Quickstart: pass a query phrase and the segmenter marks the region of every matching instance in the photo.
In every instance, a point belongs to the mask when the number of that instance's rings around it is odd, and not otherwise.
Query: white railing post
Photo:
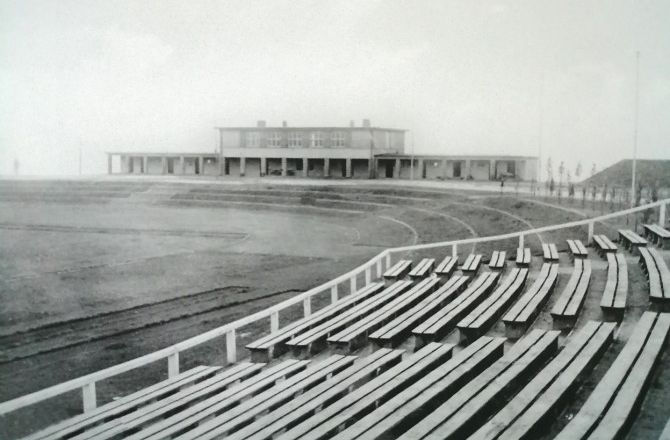
[[[177,352],[173,354],[168,356],[168,378],[176,377],[179,373],[180,366],[179,365],[179,352]]]
[[[353,275],[350,279],[350,293],[353,294],[357,291],[356,286],[357,288],[356,283],[357,285],[356,279],[356,275]]]
[[[386,261],[386,269],[388,270],[391,266],[391,256],[390,252],[386,254],[385,263]]]
[[[90,382],[82,387],[83,407],[83,412],[88,412],[95,409],[97,407],[96,386],[95,382]]]
[[[235,329],[230,329],[226,334],[226,343],[227,363],[231,364],[236,362],[236,333]]]
[[[519,236],[519,248],[522,249],[524,248],[524,235],[522,234],[520,235]]]
[[[304,317],[309,317],[311,314],[311,296],[303,299],[303,303]]]
[[[587,243],[588,245],[592,244],[593,240],[594,230],[594,222],[592,221],[588,223],[588,230]]]
[[[275,332],[279,330],[279,313],[280,312],[276,311],[271,313],[270,318],[270,328],[271,332]]]
[[[366,286],[370,284],[371,282],[371,268],[369,265],[365,270],[365,284]]]
[[[457,245],[455,242],[452,246],[452,257],[457,257]]]
[[[382,258],[378,258],[376,262],[376,268],[377,278],[381,278],[383,273],[382,262]]]
[[[665,227],[666,219],[666,204],[664,203],[663,202],[660,206],[659,218],[658,221],[659,226],[664,228]]]
[[[333,285],[331,288],[331,303],[336,303],[334,302],[338,301],[338,285]]]

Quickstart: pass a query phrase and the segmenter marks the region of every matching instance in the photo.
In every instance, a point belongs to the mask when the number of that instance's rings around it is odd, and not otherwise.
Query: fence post
[[[311,314],[311,296],[308,297],[303,299],[303,303],[304,317],[309,317]]]
[[[354,294],[356,291],[356,275],[353,275],[350,279],[350,294]]]
[[[279,313],[280,312],[276,311],[271,313],[270,318],[270,328],[271,332],[275,332],[280,329],[279,328]]]
[[[179,351],[168,356],[168,378],[176,377],[179,373]]]
[[[333,286],[331,288],[331,303],[338,301],[338,286],[337,284]]]
[[[455,242],[452,246],[452,257],[457,257],[457,245]]]
[[[386,254],[386,259],[385,257],[386,263],[386,269],[388,270],[391,266],[391,257],[390,252]]]
[[[588,232],[587,243],[588,245],[592,244],[593,240],[594,230],[594,222],[592,221],[588,223]]]
[[[226,341],[227,363],[231,364],[236,362],[236,333],[235,329],[230,329],[226,334]]]
[[[365,285],[369,285],[371,282],[371,268],[369,265],[365,270]]]
[[[85,413],[95,409],[97,407],[96,386],[95,382],[90,382],[82,387],[83,406],[83,410]]]
[[[519,236],[519,248],[522,249],[524,248],[524,235],[522,234],[520,235]]]
[[[382,258],[378,258],[376,262],[376,268],[377,278],[381,278],[382,276],[383,271],[382,266]]]
[[[666,219],[666,205],[667,204],[663,203],[660,205],[659,220],[659,226],[664,228],[665,227]]]

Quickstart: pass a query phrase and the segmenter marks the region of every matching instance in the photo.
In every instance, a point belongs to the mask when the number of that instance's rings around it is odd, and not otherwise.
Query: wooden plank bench
[[[179,390],[190,386],[198,382],[213,376],[222,367],[214,366],[210,367],[204,366],[199,366],[182,373],[172,378],[153,385],[99,407],[93,410],[50,426],[25,438],[27,440],[63,439],[90,428],[106,420],[111,420],[152,402],[160,400]]]
[[[512,396],[529,381],[557,351],[560,332],[551,331],[534,330],[519,341],[499,360],[453,395],[444,403],[398,438],[404,440],[445,440],[466,438],[482,425],[490,415],[501,407],[508,397]]]
[[[613,252],[617,252],[618,248],[606,235],[602,234],[600,235],[594,235],[593,239],[596,250],[601,257],[605,257],[605,254]]]
[[[299,395],[327,381],[329,377],[343,373],[354,367],[357,357],[353,356],[332,355],[317,364],[311,363],[307,369],[250,398],[243,400],[239,404],[220,413],[208,413],[206,417],[196,419],[197,427],[187,423],[192,420],[184,421],[179,427],[180,433],[178,438],[199,438],[205,433],[213,429],[224,427],[224,433],[238,429],[254,420],[257,416],[285,404]],[[168,437],[159,433],[154,436],[159,439]]]
[[[495,287],[499,274],[492,272],[488,272],[481,275],[471,283],[465,291],[444,307],[433,314],[427,319],[412,330],[415,340],[415,347],[419,348],[428,343],[439,340],[445,336],[455,328],[458,322],[486,298]]]
[[[435,275],[446,277],[451,276],[455,269],[458,263],[458,256],[447,256],[439,264],[434,271]]]
[[[505,266],[506,262],[506,251],[493,251],[491,259],[489,263],[489,268],[492,270],[503,270]]]
[[[481,263],[482,255],[480,254],[470,254],[466,259],[460,270],[465,274],[475,275],[478,271]]]
[[[436,290],[441,282],[441,278],[425,278],[409,290],[396,298],[384,306],[327,338],[327,342],[334,347],[339,352],[348,353],[358,348],[367,343],[367,335],[381,327],[398,315],[403,313],[420,302]]]
[[[588,251],[584,245],[581,240],[568,239],[567,242],[570,253],[573,258],[588,258]]]
[[[625,309],[628,290],[628,276],[626,259],[622,253],[607,253],[608,266],[607,279],[600,305],[604,316],[607,321],[622,321]]]
[[[143,428],[136,433],[123,439],[128,440],[135,440],[168,438],[181,432],[187,427],[195,425],[207,419],[230,409],[244,401],[276,385],[281,381],[285,381],[305,370],[310,361],[288,360],[265,369],[251,379],[242,382],[178,412]],[[319,368],[325,368],[329,363],[319,364]],[[345,368],[348,364],[344,362],[340,364],[340,368]],[[334,362],[342,358],[331,358],[330,361]]]
[[[513,301],[518,297],[525,283],[528,273],[528,268],[514,268],[488,298],[487,298],[456,325],[459,331],[459,339],[461,344],[468,344],[481,336],[493,326],[510,304]]]
[[[377,347],[396,347],[405,339],[411,335],[411,330],[423,320],[434,313],[462,292],[471,278],[460,275],[451,278],[443,285],[433,293],[409,310],[394,319],[370,335],[369,338]]]
[[[272,358],[282,354],[286,349],[285,343],[300,333],[315,327],[332,318],[338,316],[343,312],[352,308],[382,291],[385,283],[380,282],[369,284],[354,294],[346,296],[338,301],[315,312],[311,315],[295,322],[249,344],[245,347],[250,351],[252,362],[269,362]]]
[[[647,240],[642,237],[633,231],[629,230],[619,229],[618,231],[619,237],[619,241],[625,249],[629,250],[632,253],[637,255],[639,248],[647,246]]]
[[[451,359],[422,378],[418,381],[389,400],[383,403],[370,413],[359,420],[349,420],[345,429],[332,438],[335,440],[365,440],[395,438],[400,433],[428,412],[429,408],[433,408],[439,405],[478,375],[503,355],[504,338],[482,337],[454,355]]]
[[[612,341],[616,324],[590,321],[579,332],[571,336],[567,344],[554,359],[550,362],[503,408],[491,419],[472,435],[468,440],[511,440],[540,438],[548,425],[552,423],[551,417],[558,412],[568,399],[568,395],[579,385],[580,379],[589,373],[602,356]]]
[[[205,398],[222,391],[242,380],[248,379],[259,373],[265,364],[239,363],[228,369],[224,370],[212,377],[160,400],[149,404],[123,416],[103,423],[89,429],[73,438],[81,439],[106,439],[122,437],[127,433],[160,419],[176,409],[197,403]]]
[[[398,281],[380,293],[348,310],[298,335],[286,342],[286,346],[292,351],[293,355],[299,358],[304,358],[319,351],[327,346],[327,337],[340,331],[348,325],[361,319],[390,302],[399,295],[411,288],[413,282],[409,281]]]
[[[559,258],[558,252],[555,243],[542,243],[543,253],[543,258],[545,262],[558,262]]]
[[[416,382],[451,358],[453,345],[434,343],[428,345],[364,385],[350,393],[345,399],[340,399],[301,423],[281,435],[281,440],[318,440],[329,438],[337,433],[339,427],[368,413],[377,407],[380,402],[386,401]]]
[[[667,249],[670,244],[670,231],[656,224],[644,224],[643,226],[645,233],[645,237],[654,244],[657,245],[663,249]]]
[[[662,255],[656,249],[640,248],[640,264],[647,278],[649,288],[650,300],[654,303],[664,307],[670,304],[670,271]]]
[[[403,350],[395,350],[381,349],[364,358],[359,360],[351,367],[288,401],[280,406],[273,406],[267,414],[261,415],[247,425],[238,429],[231,429],[230,424],[216,426],[210,429],[218,423],[215,419],[200,426],[197,433],[190,437],[203,440],[217,438],[225,434],[228,440],[236,440],[247,439],[260,440],[271,439],[276,433],[296,424],[321,408],[325,408],[354,389],[359,387],[379,374],[398,364],[402,358]]]
[[[553,325],[554,329],[562,330],[572,328],[575,324],[586,297],[592,274],[591,263],[588,259],[575,259],[573,272],[569,280],[561,294],[551,310],[551,314],[553,321]]]
[[[421,279],[426,277],[430,275],[434,268],[435,264],[435,259],[431,258],[423,258],[419,263],[419,264],[414,267],[409,273],[410,278],[415,279]]]
[[[526,247],[527,248],[517,248],[516,254],[516,258],[515,262],[518,267],[529,267],[531,262],[531,252],[530,248]]]
[[[670,329],[670,314],[664,313],[645,312],[636,325],[626,344],[603,377],[599,382],[579,411],[555,438],[559,440],[572,440],[586,438],[622,438],[630,426],[642,399],[654,368],[659,363]]]
[[[516,339],[520,338],[535,319],[553,291],[557,281],[558,275],[558,264],[554,263],[544,263],[536,280],[530,287],[503,317],[503,321],[505,325],[506,336],[511,339]]]
[[[400,260],[390,268],[382,275],[387,285],[389,285],[399,280],[403,279],[408,275],[412,268],[412,260]]]
[[[667,423],[658,440],[670,440],[670,418]]]

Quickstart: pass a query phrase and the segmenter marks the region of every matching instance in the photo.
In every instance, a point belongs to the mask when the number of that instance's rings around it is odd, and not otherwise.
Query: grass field
[[[0,402],[154,351],[265,308],[344,273],[388,247],[506,233],[585,218],[580,205],[556,207],[539,200],[481,191],[387,187],[360,183],[355,186],[178,184],[164,181],[129,182],[121,179],[95,182],[0,181],[0,339]],[[0,428],[0,438],[13,437],[80,411],[80,395],[74,394],[45,402],[36,421],[32,408],[20,412]],[[98,397],[103,403],[166,375],[163,363],[124,374],[98,384]],[[647,304],[639,271],[632,270],[631,308],[620,332],[624,339]],[[200,363],[221,364],[226,351],[223,344],[205,344],[182,358],[183,369]],[[542,241],[557,242],[563,250],[566,238],[586,238],[586,228],[526,237],[535,255],[539,255]],[[493,249],[505,249],[511,257],[518,242],[510,240],[459,250],[461,257],[475,249],[487,259]],[[244,354],[243,345],[267,330],[267,323],[245,327],[238,338],[239,352]],[[581,320],[600,318],[599,297],[589,297]],[[594,290],[603,289],[606,263],[594,264]],[[643,434],[655,429],[659,423],[643,419],[634,429]],[[297,306],[280,316],[280,324],[298,318],[303,311]],[[442,258],[450,249],[439,249],[411,256]],[[548,312],[541,315],[535,325],[542,328],[552,325]],[[670,373],[661,372],[656,379],[667,391]],[[566,257],[560,285],[568,281],[570,264]],[[661,407],[669,398],[658,395],[648,404]],[[599,225],[598,231],[611,234],[616,226]],[[607,358],[611,362],[623,344],[618,342]],[[503,334],[502,323],[491,334]],[[325,304],[328,298],[321,298],[314,307]],[[632,257],[628,267],[637,268]],[[570,411],[562,415],[565,423]]]

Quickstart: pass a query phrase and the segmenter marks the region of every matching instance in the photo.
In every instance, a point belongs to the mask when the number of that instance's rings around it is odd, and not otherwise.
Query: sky
[[[586,175],[594,162],[598,169],[633,155],[635,126],[636,52],[640,52],[639,69],[638,158],[670,158],[670,2],[602,0],[422,1],[301,1],[194,1],[0,0],[0,174],[12,174],[15,159],[19,160],[21,174],[77,174],[81,150],[83,174],[106,173],[105,151],[217,151],[216,126],[252,126],[260,118],[275,126],[285,120],[293,126],[345,126],[368,117],[375,126],[408,129],[407,150],[417,153],[539,155],[556,166],[563,160],[570,171],[581,161]]]

